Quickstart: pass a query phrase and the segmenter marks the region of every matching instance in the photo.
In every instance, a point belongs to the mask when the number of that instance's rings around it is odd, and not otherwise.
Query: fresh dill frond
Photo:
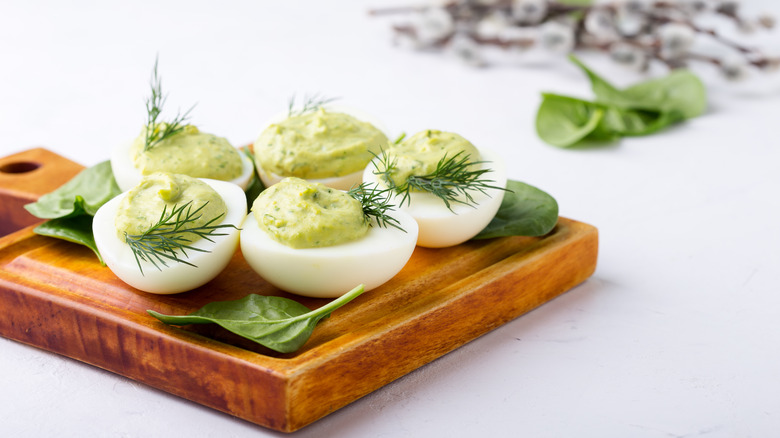
[[[435,170],[425,175],[411,175],[400,185],[396,183],[392,177],[397,168],[397,163],[387,152],[382,151],[381,155],[375,155],[378,161],[374,174],[379,176],[391,190],[401,196],[400,205],[409,205],[411,201],[410,195],[413,190],[427,192],[439,197],[452,212],[452,203],[463,204],[474,207],[477,203],[472,196],[476,192],[486,194],[488,189],[507,190],[501,187],[490,184],[495,181],[485,178],[485,175],[493,170],[480,167],[485,161],[469,161],[470,156],[462,151],[457,153],[451,157],[444,156],[438,162]]]
[[[347,193],[361,203],[365,221],[369,223],[373,217],[379,226],[386,228],[391,226],[402,231],[407,232],[400,225],[399,221],[386,213],[395,209],[392,200],[392,192],[388,189],[379,189],[377,185],[364,182],[358,186],[350,189]]]
[[[288,103],[288,117],[299,116],[317,110],[323,106],[338,99],[339,98],[330,98],[322,96],[318,94],[304,96],[303,102],[300,108],[297,108],[295,103],[296,99],[295,94],[291,97]]]
[[[406,137],[406,133],[404,132],[400,134],[393,143],[394,144],[396,145],[401,143],[405,138]]]
[[[162,91],[161,79],[158,74],[158,59],[155,59],[152,77],[150,82],[151,90],[151,95],[146,101],[147,119],[145,135],[144,151],[148,151],[164,140],[180,132],[184,129],[185,123],[189,118],[190,113],[195,105],[182,114],[180,110],[172,121],[166,122],[162,121],[158,122],[158,118],[162,112],[167,96]]]
[[[169,212],[165,206],[159,220],[143,233],[131,235],[125,232],[125,240],[132,250],[141,273],[143,274],[143,269],[141,261],[149,262],[159,270],[168,266],[167,261],[171,261],[197,267],[185,259],[190,258],[186,251],[205,252],[209,251],[192,246],[192,242],[200,238],[213,242],[212,237],[223,236],[227,233],[219,233],[218,230],[226,228],[237,228],[231,224],[211,225],[221,219],[223,214],[218,215],[200,226],[192,226],[193,222],[202,218],[201,210],[209,203],[207,202],[194,210],[191,201],[180,206],[174,205]]]

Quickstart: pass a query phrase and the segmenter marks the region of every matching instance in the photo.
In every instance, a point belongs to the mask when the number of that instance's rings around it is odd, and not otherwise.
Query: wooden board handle
[[[42,195],[50,192],[69,180],[84,168],[82,166],[43,148],[37,148],[18,153],[4,158],[0,158],[0,237],[25,227],[42,221],[28,213],[23,207],[27,203],[34,202]]]

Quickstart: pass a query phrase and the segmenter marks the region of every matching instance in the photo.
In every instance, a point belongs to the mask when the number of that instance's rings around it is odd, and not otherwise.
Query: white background
[[[534,132],[533,121],[542,90],[590,98],[588,81],[565,61],[506,63],[482,70],[466,66],[451,56],[416,52],[392,46],[391,19],[368,16],[369,7],[403,4],[399,1],[310,1],[67,2],[5,1],[0,5],[0,156],[42,145],[86,166],[104,160],[114,146],[137,135],[145,120],[144,99],[156,54],[171,110],[198,102],[192,119],[202,130],[222,135],[238,146],[254,141],[264,120],[284,110],[291,95],[319,92],[375,115],[394,133],[433,128],[458,132],[475,143],[498,150],[507,160],[510,177],[538,186],[558,198],[561,215],[595,225],[600,231],[599,265],[594,276],[565,295],[410,374],[294,434],[300,437],[427,437],[434,436],[761,437],[774,436],[780,428],[780,144],[780,73],[733,87],[704,71],[711,99],[707,114],[654,136],[629,139],[601,148],[563,150],[543,144]],[[282,435],[75,361],[0,338],[0,436],[111,436],[257,437]],[[594,54],[583,58],[612,81],[624,84],[640,79]],[[780,3],[767,1],[746,2],[752,12],[768,10],[780,18]],[[778,31],[746,41],[779,50]]]

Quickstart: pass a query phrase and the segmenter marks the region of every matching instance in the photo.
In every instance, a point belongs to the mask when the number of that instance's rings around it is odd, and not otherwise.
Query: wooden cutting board
[[[275,353],[212,325],[168,327],[147,314],[147,308],[168,314],[188,314],[210,301],[239,299],[250,293],[285,296],[314,309],[328,300],[299,297],[282,292],[260,279],[237,252],[226,270],[213,281],[196,290],[176,295],[151,295],[126,286],[96,260],[91,251],[79,245],[35,235],[29,225],[37,221],[19,208],[71,178],[81,167],[44,149],[35,149],[0,160],[0,218],[7,230],[20,229],[0,239],[0,335],[83,361],[274,430],[293,432],[567,291],[589,277],[596,270],[598,231],[589,225],[562,217],[553,232],[541,238],[515,237],[472,242],[445,249],[417,248],[407,266],[386,285],[363,294],[322,321],[302,349],[290,354]]]

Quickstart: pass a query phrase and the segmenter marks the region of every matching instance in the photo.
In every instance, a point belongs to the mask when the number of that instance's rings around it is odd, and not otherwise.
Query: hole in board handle
[[[4,173],[15,174],[25,173],[33,171],[41,167],[41,164],[34,162],[24,161],[19,162],[14,162],[5,164],[0,167],[0,172]]]

